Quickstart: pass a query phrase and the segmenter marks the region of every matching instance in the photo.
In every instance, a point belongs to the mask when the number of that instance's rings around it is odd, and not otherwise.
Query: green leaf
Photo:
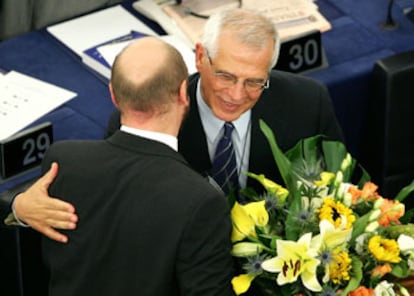
[[[303,159],[307,161],[307,162],[314,163],[318,161],[318,146],[321,136],[316,136],[312,137],[300,140],[295,146],[286,152],[286,156],[291,162],[296,161],[300,159]]]
[[[360,165],[359,167],[362,173],[362,176],[361,176],[359,181],[358,184],[357,184],[359,188],[362,188],[365,183],[372,180],[371,179],[371,178],[368,172]]]
[[[402,224],[406,224],[411,222],[409,221],[414,221],[414,208],[412,208],[407,210],[406,209],[404,216],[400,218],[400,221]]]
[[[322,148],[325,160],[326,167],[327,171],[333,172],[337,172],[340,168],[342,161],[345,157],[347,153],[347,151],[345,147],[342,143],[334,141],[324,141],[322,144]]]
[[[288,158],[286,157],[277,144],[276,139],[273,132],[270,128],[264,121],[260,119],[259,123],[262,131],[269,143],[273,156],[283,180],[290,194],[289,199],[291,199],[290,209],[289,207],[290,214],[287,218],[285,233],[286,231],[286,239],[290,240],[294,240],[298,238],[298,234],[294,227],[295,223],[295,215],[291,213],[296,213],[300,210],[301,204],[301,199],[300,194],[296,186],[296,181],[292,174],[292,165]]]
[[[276,139],[273,132],[267,124],[261,119],[259,121],[260,127],[263,133],[267,139],[269,143],[273,156],[278,168],[284,182],[287,187],[290,183],[291,175],[290,177],[291,167],[291,163],[281,150],[277,144]]]
[[[398,278],[405,278],[409,276],[409,274],[410,274],[408,265],[406,261],[403,260],[399,263],[393,266],[391,273],[394,276]]]
[[[356,220],[353,225],[353,228],[351,242],[352,246],[355,242],[356,238],[360,235],[365,232],[365,229],[369,222],[369,217],[370,219],[371,212],[368,212],[368,213],[356,219]]]
[[[401,189],[401,191],[399,192],[395,198],[395,200],[397,200],[401,202],[414,190],[414,180],[412,183]]]

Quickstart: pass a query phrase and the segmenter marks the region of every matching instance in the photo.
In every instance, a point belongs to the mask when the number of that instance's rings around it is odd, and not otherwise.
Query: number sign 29
[[[1,159],[0,166],[1,178],[8,178],[40,165],[46,151],[53,141],[53,131],[51,122],[47,122],[23,131],[11,137],[0,142]]]
[[[318,31],[313,31],[305,35],[282,43],[281,46],[278,62],[274,69],[276,69],[296,73],[300,73],[321,68],[324,66],[324,55],[321,43],[321,33]]]

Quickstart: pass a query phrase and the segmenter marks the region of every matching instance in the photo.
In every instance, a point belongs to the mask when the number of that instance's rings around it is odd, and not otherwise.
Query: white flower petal
[[[275,257],[270,259],[269,259],[262,262],[262,265],[261,265],[263,269],[269,272],[276,273],[281,271],[281,269],[278,265],[279,260]]]
[[[410,250],[414,250],[414,238],[403,234],[401,234],[398,238],[398,240],[397,241],[400,249],[403,253]]]

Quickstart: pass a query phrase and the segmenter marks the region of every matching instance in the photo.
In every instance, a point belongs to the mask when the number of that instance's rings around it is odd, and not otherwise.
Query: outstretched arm
[[[71,204],[58,199],[50,197],[48,193],[48,188],[58,174],[58,164],[54,162],[48,172],[34,183],[31,187],[24,192],[17,195],[14,201],[14,213],[17,218],[51,239],[65,243],[69,240],[67,236],[57,231],[56,229],[74,229],[78,220],[75,209]]]

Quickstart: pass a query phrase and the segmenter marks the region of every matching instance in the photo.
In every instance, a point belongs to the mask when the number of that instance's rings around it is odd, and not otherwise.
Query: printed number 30
[[[289,63],[290,69],[295,71],[305,66],[310,66],[317,62],[319,55],[318,48],[318,44],[316,40],[311,39],[307,40],[303,47],[299,44],[295,44],[290,48],[289,53],[293,57],[293,61]]]

